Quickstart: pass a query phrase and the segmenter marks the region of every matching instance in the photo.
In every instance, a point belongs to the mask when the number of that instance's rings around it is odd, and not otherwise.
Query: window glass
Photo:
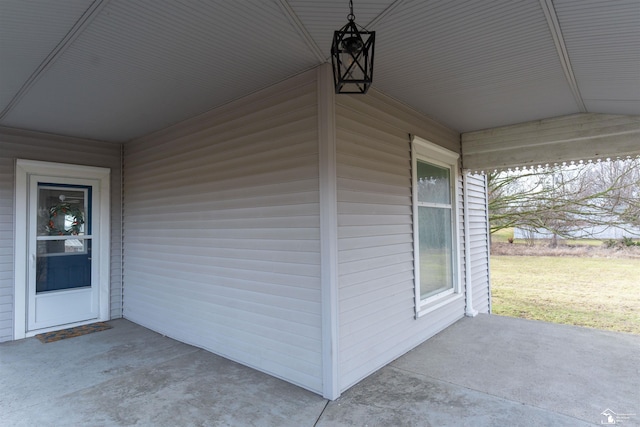
[[[419,312],[421,303],[433,301],[433,299],[456,292],[456,282],[457,278],[456,265],[455,208],[455,199],[453,195],[453,181],[455,174],[455,157],[452,156],[451,164],[437,162],[429,162],[426,150],[422,146],[420,156],[416,158],[414,192],[416,204],[415,208],[417,252],[415,261],[416,267],[416,295]]]
[[[453,287],[452,250],[451,210],[446,208],[422,207],[421,205],[418,209],[419,215],[419,242],[420,298],[425,299],[443,290]]]
[[[450,173],[449,169],[441,167],[421,161],[417,161],[417,193],[419,202],[425,202],[447,204],[451,204],[451,194]]]

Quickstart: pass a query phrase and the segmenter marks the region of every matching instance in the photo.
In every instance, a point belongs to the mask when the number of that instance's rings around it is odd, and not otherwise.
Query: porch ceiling
[[[245,0],[241,1],[71,0],[3,0],[0,4],[0,126],[12,127],[110,141],[125,141],[148,134],[241,97],[327,61],[332,33],[346,22],[348,0]],[[640,115],[640,2],[636,0],[558,0],[488,1],[355,0],[356,22],[377,31],[374,87],[462,133],[581,112]]]

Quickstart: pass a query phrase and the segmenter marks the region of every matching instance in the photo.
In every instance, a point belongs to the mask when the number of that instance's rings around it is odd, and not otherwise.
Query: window
[[[420,315],[454,298],[460,297],[458,255],[458,246],[456,212],[456,187],[458,155],[427,141],[414,137],[412,147],[414,239],[414,250],[416,302],[416,313]]]

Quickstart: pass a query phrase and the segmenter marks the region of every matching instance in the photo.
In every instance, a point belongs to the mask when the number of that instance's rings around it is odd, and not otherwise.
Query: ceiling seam
[[[27,93],[30,89],[45,72],[82,32],[98,13],[105,7],[109,0],[95,0],[77,21],[64,37],[39,65],[20,88],[4,109],[0,113],[0,120],[4,118],[20,101]]]
[[[367,24],[364,28],[371,29],[374,27],[382,20],[400,5],[404,0],[396,0],[386,8],[377,16]]]
[[[278,4],[290,22],[303,38],[305,42],[316,58],[322,63],[327,62],[327,59],[320,48],[306,28],[291,6],[289,4],[287,0],[278,0]]]
[[[580,111],[584,113],[588,112],[577,83],[571,64],[569,56],[556,11],[552,0],[539,0],[552,35],[559,58],[566,78],[570,87],[570,89]]]

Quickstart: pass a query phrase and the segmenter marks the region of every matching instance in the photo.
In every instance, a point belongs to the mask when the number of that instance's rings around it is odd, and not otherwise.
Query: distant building
[[[587,228],[582,228],[567,232],[569,235],[577,239],[581,238],[606,239],[622,239],[623,237],[640,238],[640,228],[630,226],[626,227],[608,226],[601,225]],[[536,239],[551,239],[554,233],[544,230],[541,231],[515,227],[514,230],[514,239],[527,239],[531,238]]]

